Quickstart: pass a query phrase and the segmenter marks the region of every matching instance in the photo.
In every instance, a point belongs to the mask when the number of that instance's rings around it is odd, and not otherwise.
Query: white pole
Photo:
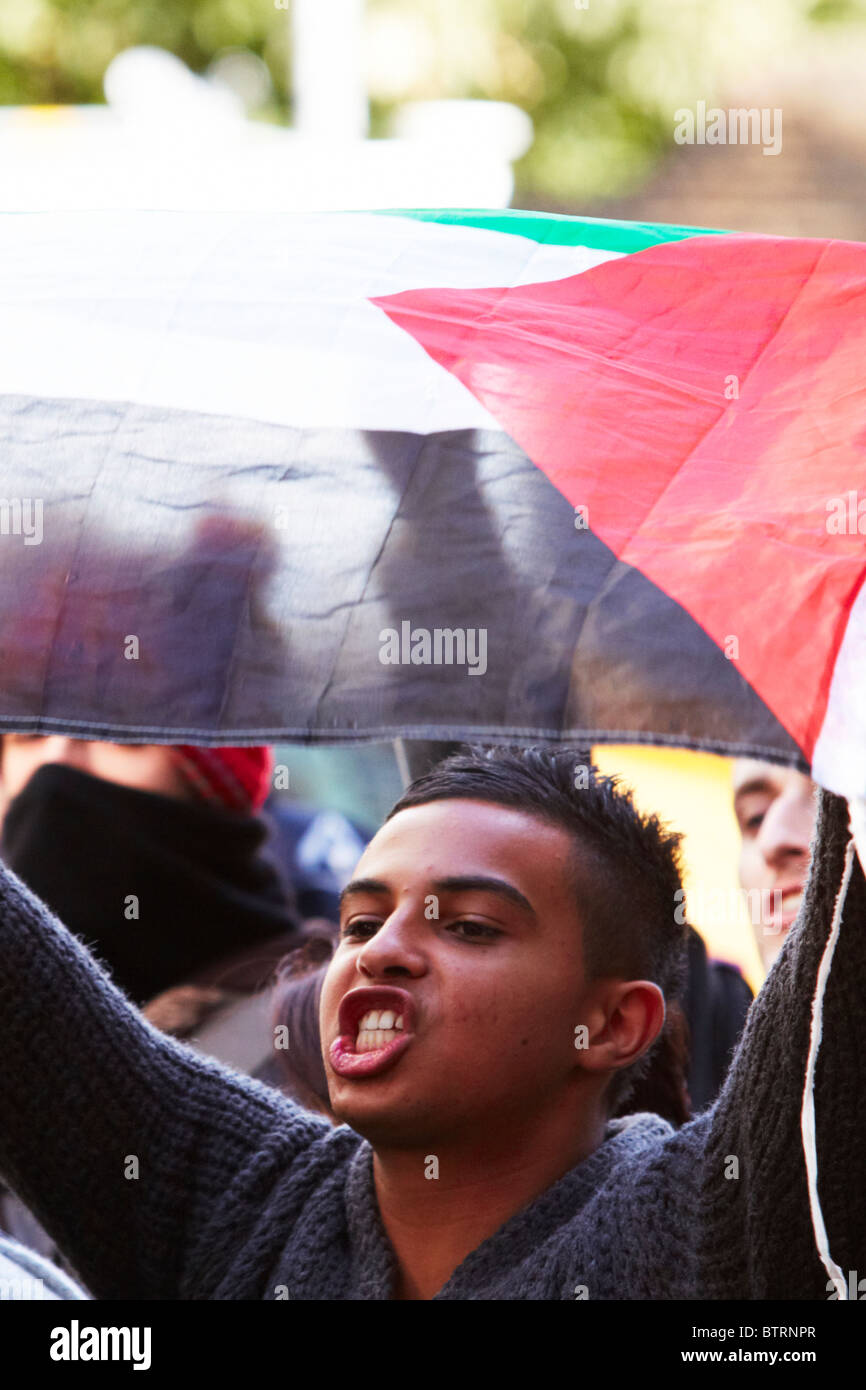
[[[365,138],[368,133],[368,106],[362,68],[362,35],[364,0],[293,0],[293,81],[295,128],[303,135],[321,139],[356,140]]]

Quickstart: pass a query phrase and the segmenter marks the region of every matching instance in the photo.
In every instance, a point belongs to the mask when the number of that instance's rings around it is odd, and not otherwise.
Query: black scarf
[[[203,803],[187,802],[115,784],[61,764],[42,765],[7,807],[0,842],[0,857],[109,968],[116,982],[138,1005],[221,959],[296,928],[290,890],[262,849],[270,831],[263,820]],[[126,916],[132,895],[138,899],[138,918]]]

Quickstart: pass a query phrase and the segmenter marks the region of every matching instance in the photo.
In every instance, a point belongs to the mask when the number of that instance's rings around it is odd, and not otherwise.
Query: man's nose
[[[422,946],[423,926],[423,909],[403,905],[392,913],[363,947],[357,959],[358,969],[371,978],[392,978],[400,975],[416,977],[424,973],[427,967],[426,956]]]
[[[804,799],[779,797],[770,806],[762,821],[758,837],[758,846],[766,862],[776,868],[795,860],[808,860],[810,849],[813,815],[813,805]]]

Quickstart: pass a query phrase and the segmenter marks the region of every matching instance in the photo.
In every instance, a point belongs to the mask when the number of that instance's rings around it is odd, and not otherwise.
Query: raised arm
[[[202,1236],[237,1175],[248,1168],[270,1134],[283,1168],[330,1127],[265,1087],[227,1071],[156,1031],[114,986],[89,953],[6,868],[0,865],[0,1173],[30,1206],[96,1298],[160,1298],[209,1297],[208,1280],[218,1281],[220,1270],[208,1271]]]
[[[828,1298],[827,1274],[817,1254],[810,1211],[801,1128],[801,1115],[815,989],[842,878],[848,831],[848,809],[844,799],[821,792],[810,877],[800,915],[752,1009],[725,1086],[714,1111],[705,1158],[700,1200],[701,1260],[709,1298]],[[866,1239],[866,885],[856,854],[823,1006],[823,1032],[815,1078],[815,1103],[819,1193],[832,1257],[846,1275],[862,1266]]]

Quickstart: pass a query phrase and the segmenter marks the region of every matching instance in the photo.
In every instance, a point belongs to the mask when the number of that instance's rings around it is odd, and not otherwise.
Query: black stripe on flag
[[[116,739],[235,742],[268,739],[492,738],[644,741],[784,758],[805,765],[792,740],[735,667],[684,610],[575,522],[575,511],[507,435],[492,431],[412,433],[309,430],[125,403],[34,399],[0,396],[2,483],[0,598],[0,727]],[[41,539],[33,529],[37,499],[42,503]]]

